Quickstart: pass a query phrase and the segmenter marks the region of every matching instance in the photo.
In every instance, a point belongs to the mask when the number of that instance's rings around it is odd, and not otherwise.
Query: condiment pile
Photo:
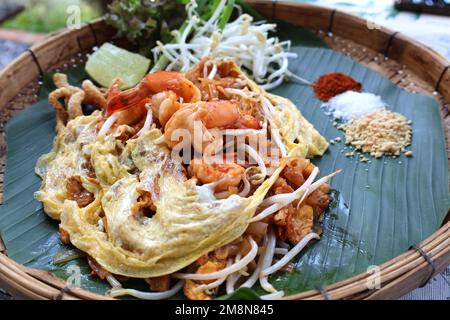
[[[337,127],[345,132],[345,143],[352,146],[357,150],[368,153],[374,157],[378,158],[384,155],[397,156],[404,152],[407,157],[412,157],[412,151],[406,151],[406,149],[411,143],[412,134],[411,121],[402,115],[398,113],[386,110],[386,106],[381,97],[367,92],[362,92],[361,84],[347,75],[340,73],[331,73],[322,76],[314,83],[313,88],[318,98],[324,102],[323,107],[327,109],[334,118],[345,123]],[[355,154],[352,152],[345,155],[350,157]],[[361,161],[368,159],[361,155]],[[333,142],[340,141],[334,138]]]
[[[402,152],[406,152],[405,148],[411,144],[412,131],[409,120],[401,114],[385,110],[381,110],[361,117],[342,126],[345,133],[345,139],[346,143],[351,145],[358,149],[371,154],[373,157],[378,158],[384,155],[389,155],[398,156]],[[412,156],[410,150],[405,156]]]
[[[320,100],[326,102],[339,94],[343,93],[347,91],[353,91],[360,92],[362,88],[361,84],[349,76],[342,73],[331,73],[320,76],[317,80],[313,85],[314,92]]]
[[[381,111],[385,108],[385,104],[380,97],[371,93],[363,92],[347,91],[343,93],[336,96],[329,101],[326,105],[331,111],[334,118],[343,120],[344,121],[349,121],[377,111]]]

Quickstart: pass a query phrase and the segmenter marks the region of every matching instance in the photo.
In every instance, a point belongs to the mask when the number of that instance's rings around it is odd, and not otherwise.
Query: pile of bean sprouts
[[[187,72],[203,58],[207,56],[224,59],[234,59],[238,65],[248,71],[255,81],[265,89],[269,90],[281,84],[287,76],[308,84],[308,82],[291,73],[288,69],[288,58],[297,58],[296,53],[290,52],[291,41],[281,41],[276,37],[269,36],[276,30],[276,24],[268,23],[264,21],[253,22],[253,17],[247,14],[243,14],[240,7],[236,6],[239,11],[239,17],[235,20],[226,24],[222,30],[219,26],[219,18],[221,12],[227,4],[227,0],[222,0],[210,18],[206,21],[202,20],[196,10],[196,2],[192,1],[187,5],[188,21],[187,25],[179,31],[173,31],[174,41],[170,43],[157,42],[157,46],[151,50],[156,61],[163,55],[169,62],[165,70],[174,70],[182,72]],[[215,69],[213,65],[213,74]]]

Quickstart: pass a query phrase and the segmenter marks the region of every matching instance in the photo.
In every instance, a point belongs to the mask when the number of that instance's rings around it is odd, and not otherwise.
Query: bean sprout
[[[287,264],[307,245],[310,240],[315,239],[319,239],[320,237],[315,233],[310,233],[307,235],[298,243],[281,259],[273,265],[269,267],[264,268],[261,273],[262,276],[267,276],[279,270],[285,266]]]
[[[235,285],[241,276],[241,275],[239,272],[239,271],[229,275],[227,278],[226,286],[226,290],[227,294],[229,294],[235,291],[234,288]],[[241,255],[240,253],[236,256],[235,261],[235,262],[239,261],[241,259]]]
[[[141,136],[142,135],[149,130],[153,121],[152,112],[153,111],[149,108],[148,107],[146,118],[143,126],[139,131],[137,134],[137,136]]]
[[[252,222],[262,221],[261,220],[274,213],[281,209],[284,205],[280,203],[276,203],[265,209],[261,212],[249,220],[250,224]]]
[[[204,284],[200,285],[192,290],[195,292],[205,291],[210,290],[214,288],[218,287],[229,278],[225,277],[221,277],[223,278],[220,278],[215,281],[208,284]],[[231,265],[232,261],[230,258],[227,263],[227,267],[229,267]]]
[[[180,281],[170,289],[166,291],[160,292],[146,292],[133,289],[121,289],[123,288],[117,289],[113,288],[106,293],[107,296],[113,297],[117,297],[121,296],[128,295],[141,299],[150,300],[160,300],[169,298],[176,294],[176,293],[182,289],[184,281]]]
[[[260,296],[260,299],[265,300],[276,300],[281,299],[284,295],[284,291],[278,291],[276,292]]]
[[[120,115],[116,112],[117,113],[113,113],[104,123],[98,133],[98,137],[102,137],[105,136],[108,131],[113,125],[117,120],[119,116]]]
[[[186,273],[174,273],[172,277],[180,279],[201,280],[211,280],[221,278],[229,275],[247,266],[250,262],[254,260],[256,256],[258,251],[258,247],[255,241],[250,237],[249,237],[251,245],[251,249],[246,256],[241,259],[230,266],[216,272],[204,274]]]
[[[277,240],[277,246],[278,246],[285,249],[290,249],[290,245],[287,243],[281,240]]]
[[[263,181],[267,175],[267,169],[263,159],[260,156],[257,151],[253,148],[246,144],[244,145],[244,149],[249,155],[251,157],[257,162],[260,172],[257,179]]]
[[[161,56],[165,56],[170,62],[166,69],[185,72],[193,67],[198,61],[207,56],[218,58],[230,58],[235,60],[239,66],[244,68],[251,73],[256,82],[266,89],[271,89],[281,84],[288,75],[304,83],[308,82],[288,71],[288,59],[297,57],[296,53],[290,52],[290,41],[281,41],[268,35],[276,30],[276,24],[269,24],[264,21],[255,23],[250,15],[242,14],[235,20],[226,24],[222,30],[219,25],[220,13],[227,3],[227,0],[221,0],[211,17],[205,22],[196,11],[195,1],[191,1],[187,6],[188,18],[189,23],[181,33],[177,31],[172,33],[175,38],[175,42],[164,44],[158,42],[156,47],[152,49],[155,61]],[[213,67],[208,76],[209,80],[214,77],[217,67]]]
[[[276,212],[285,206],[291,203],[300,197],[306,195],[307,190],[318,173],[319,171],[316,166],[310,175],[303,185],[296,190],[291,193],[286,193],[273,196],[265,199],[261,204],[263,206],[271,205],[265,209],[261,212],[249,220],[249,222],[254,222],[259,221]]]
[[[279,255],[283,255],[287,254],[289,250],[286,248],[275,248],[274,253],[275,254]]]
[[[319,171],[318,167],[315,167],[305,182],[298,188],[294,191],[290,193],[284,193],[272,196],[263,200],[261,204],[263,206],[267,206],[275,203],[279,203],[283,205],[283,206],[288,204],[297,199],[301,196],[304,195],[307,190],[312,184],[317,175],[318,175]]]
[[[247,197],[251,190],[251,186],[247,176],[247,174],[252,167],[248,167],[244,172],[242,178],[244,185],[244,187],[241,192],[240,192],[237,194],[241,197]]]
[[[239,288],[251,288],[258,280],[259,276],[260,272],[261,274],[263,259],[261,254],[258,259],[258,262],[255,269],[251,275]],[[263,253],[266,249],[267,245],[267,233],[264,237],[262,249],[263,247]]]
[[[122,286],[120,282],[111,274],[108,274],[106,277],[106,279],[113,289],[114,288],[121,288]]]

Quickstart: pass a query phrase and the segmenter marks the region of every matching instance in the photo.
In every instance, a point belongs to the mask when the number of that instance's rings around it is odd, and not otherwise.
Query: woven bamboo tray
[[[447,153],[449,153],[450,129],[449,105],[450,97],[450,62],[431,49],[401,34],[382,27],[378,28],[369,28],[366,20],[334,10],[310,5],[276,1],[250,0],[249,3],[260,13],[269,19],[277,19],[310,29],[323,39],[333,48],[357,60],[384,75],[397,85],[410,91],[434,95],[441,106],[441,115],[445,130],[447,145]],[[63,70],[75,64],[83,63],[86,57],[85,53],[93,47],[113,38],[115,32],[100,19],[87,24],[76,30],[66,30],[50,35],[46,41],[34,46],[19,57],[0,73],[0,159],[1,163],[0,186],[2,186],[6,151],[4,136],[4,125],[10,117],[37,100],[39,76],[45,71],[57,69]],[[429,279],[450,264],[450,215],[447,215],[446,221],[442,227],[432,235],[410,250],[380,266],[381,289],[370,290],[367,285],[371,278],[371,274],[363,273],[348,279],[317,290],[312,290],[287,297],[285,299],[395,299],[422,285]],[[64,281],[45,271],[27,268],[9,259],[0,238],[0,285],[16,298],[37,299],[106,299],[106,297],[80,289],[67,289]]]

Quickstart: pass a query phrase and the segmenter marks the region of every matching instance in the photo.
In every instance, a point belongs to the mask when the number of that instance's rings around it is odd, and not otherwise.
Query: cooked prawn
[[[217,137],[207,130],[212,128],[223,129],[240,128],[261,129],[260,122],[249,115],[241,114],[239,107],[234,102],[225,100],[216,100],[207,102],[201,101],[196,103],[186,104],[180,109],[174,113],[165,126],[165,141],[168,146],[172,148],[181,142],[183,137],[179,135],[180,131],[177,132],[178,129],[186,129],[190,134],[191,141],[190,142],[197,151],[205,150],[207,145],[214,142]],[[194,129],[197,125],[201,132],[195,132]]]
[[[172,91],[163,91],[152,96],[151,102],[152,104],[152,108],[154,116],[159,119],[158,120],[163,127],[176,111],[177,111],[181,108],[181,104],[177,100],[176,94]]]
[[[162,92],[174,92],[177,101],[178,97],[184,101],[191,102],[198,101],[201,97],[198,88],[188,80],[181,73],[169,71],[159,71],[146,75],[144,78],[136,87],[124,91],[120,91],[120,82],[116,81],[107,92],[107,102],[106,115],[109,116],[113,115],[107,123],[107,127],[102,132],[107,130],[113,123],[132,125],[140,123],[147,113],[146,103],[151,102],[153,96]],[[168,104],[173,100],[166,100],[164,107],[164,111],[161,118],[164,122],[178,109],[176,104],[173,106]],[[163,101],[156,100],[156,102],[162,103]]]
[[[216,182],[214,190],[215,192],[230,191],[236,191],[238,186],[242,180],[242,176],[245,170],[242,166],[234,163],[216,164],[210,164],[206,162],[201,159],[193,159],[188,167],[188,171],[191,177],[195,177],[202,183],[206,184]]]
[[[173,91],[177,96],[182,98],[184,102],[195,102],[201,99],[199,89],[194,84],[185,78],[183,74],[172,71],[158,71],[147,75],[146,75],[142,81],[134,88],[116,94],[115,91],[111,97],[111,91],[108,101],[107,110],[108,116],[117,111],[131,108],[139,104],[142,100],[160,92],[167,91]]]

